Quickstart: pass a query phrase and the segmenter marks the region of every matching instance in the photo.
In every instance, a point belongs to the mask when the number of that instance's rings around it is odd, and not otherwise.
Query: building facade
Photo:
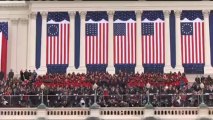
[[[87,35],[87,23],[92,21],[87,20],[89,12],[105,11],[107,18],[107,28],[108,26],[106,37],[108,38],[104,45],[107,44],[106,54],[105,58],[107,62],[103,64],[108,72],[114,73],[116,69],[116,65],[126,65],[133,65],[135,72],[144,72],[146,67],[143,57],[147,57],[147,53],[151,56],[150,60],[155,57],[158,53],[148,51],[145,47],[149,45],[142,46],[143,37],[147,32],[142,29],[143,23],[147,21],[143,19],[143,15],[148,14],[147,11],[161,11],[163,16],[163,25],[164,29],[163,44],[164,49],[162,53],[163,59],[163,72],[171,72],[169,71],[177,72],[179,71],[184,72],[184,59],[189,60],[188,65],[195,64],[202,64],[204,73],[208,74],[212,73],[211,44],[211,21],[211,12],[213,4],[211,1],[203,1],[195,2],[191,1],[185,2],[181,2],[175,1],[171,2],[155,1],[156,2],[148,1],[72,1],[33,1],[29,2],[21,1],[3,1],[0,3],[1,9],[0,14],[0,22],[8,22],[8,37],[7,60],[7,73],[11,68],[17,75],[21,69],[22,70],[26,69],[31,70],[36,70],[40,74],[45,74],[48,70],[47,61],[48,63],[48,44],[47,40],[49,35],[48,30],[48,26],[51,22],[48,17],[51,12],[66,12],[69,18],[66,24],[70,25],[67,38],[70,41],[66,43],[68,49],[65,50],[67,55],[66,58],[66,72],[86,72],[88,69],[90,64],[87,60],[87,48],[86,37],[89,33]],[[129,59],[129,63],[125,62],[117,64],[116,61],[115,42],[113,41],[115,38],[115,34],[116,22],[120,22],[115,20],[118,11],[129,11],[134,12],[134,17],[133,22],[135,26],[135,31],[133,31],[135,36],[133,43],[133,50],[129,54],[133,56],[133,60]],[[182,19],[183,13],[187,11],[196,11],[201,12],[202,20],[201,18],[202,25],[202,35],[203,37],[201,45],[202,47],[196,47],[196,44],[187,43],[185,44],[190,46],[183,48],[182,40],[182,36],[188,33],[183,33],[182,29],[185,29],[183,24],[187,25],[185,30],[190,29],[189,21],[185,21]],[[198,55],[198,57],[202,56],[202,62],[195,61],[196,55],[195,50],[200,49],[202,53]],[[93,65],[100,65],[99,56],[88,59],[98,59]],[[123,48],[120,48],[121,53],[120,54],[128,56],[123,50]],[[40,22],[41,26],[38,26],[38,13],[40,16]],[[80,42],[76,47],[76,41],[78,35]],[[155,62],[150,62],[149,65],[159,65]],[[171,28],[172,15],[174,23],[173,28]],[[183,49],[189,49],[189,53],[185,53]],[[76,26],[76,22],[79,22],[79,26]],[[94,52],[98,51],[98,49],[94,48]],[[121,61],[127,61],[124,57]],[[148,47],[154,50],[157,48]],[[104,50],[97,53],[101,54]],[[146,49],[148,52],[143,54]],[[40,37],[40,43],[37,41]],[[192,30],[196,30],[195,26]],[[41,34],[37,34],[39,30]],[[157,42],[155,46],[159,46]],[[36,55],[40,52],[39,56]],[[40,45],[39,49],[37,45]],[[174,39],[172,44],[172,39]]]

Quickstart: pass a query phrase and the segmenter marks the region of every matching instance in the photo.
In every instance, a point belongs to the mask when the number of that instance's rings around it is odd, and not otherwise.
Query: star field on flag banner
[[[127,14],[123,12],[121,12],[121,14],[120,19],[116,19],[114,22],[114,64],[136,64],[136,21],[132,19],[136,18],[135,17],[135,14]],[[126,20],[121,20],[123,19],[128,19]]]
[[[0,70],[4,72],[4,74],[7,74],[7,52],[8,36],[8,22],[0,22]],[[6,78],[6,75],[5,76]]]
[[[202,12],[196,11],[186,11],[182,13],[181,28],[181,46],[182,60],[182,64],[204,64],[204,43],[204,23],[202,19]]]
[[[47,65],[54,64],[68,64],[69,60],[69,48],[70,50],[69,42],[70,42],[69,38],[70,32],[70,28],[69,21],[62,15],[64,14],[52,13],[49,18],[49,20],[47,23],[47,38],[46,57],[47,55],[46,63]],[[51,19],[51,17],[55,19],[57,20],[55,20]],[[58,20],[60,21],[57,21]]]
[[[165,26],[163,14],[161,11],[155,12],[151,11],[147,11],[143,14],[142,19],[142,63],[145,64],[164,64],[165,62]]]
[[[104,11],[100,11],[96,12],[87,12],[86,21],[86,41],[85,39],[86,45],[86,57],[85,55],[86,60],[86,64],[88,65],[107,64],[108,64],[108,16],[106,12]]]

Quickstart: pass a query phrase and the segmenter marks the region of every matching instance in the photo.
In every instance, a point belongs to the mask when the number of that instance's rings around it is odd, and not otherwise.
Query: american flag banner
[[[7,66],[7,52],[8,36],[8,22],[0,22],[0,70],[6,74],[7,68],[6,70]]]
[[[142,63],[145,64],[164,64],[165,62],[165,29],[164,16],[162,11],[144,11],[142,17]]]
[[[69,48],[70,50],[69,42],[70,42],[69,38],[70,32],[69,17],[68,13],[64,12],[51,12],[49,13],[48,14],[47,31],[47,35],[46,54],[46,64],[49,65],[64,64],[68,64],[69,58]]]
[[[105,12],[87,12],[86,21],[86,41],[85,39],[86,45],[86,58],[86,64],[91,64],[89,65],[96,64],[108,64],[108,22],[107,13]]]
[[[205,56],[204,51],[204,25],[203,16],[201,11],[183,11],[181,17],[181,46],[182,60],[182,64],[204,64],[205,60],[204,61]]]
[[[116,13],[115,11],[114,22],[114,64],[136,64],[136,28],[135,13],[131,11],[117,11]]]

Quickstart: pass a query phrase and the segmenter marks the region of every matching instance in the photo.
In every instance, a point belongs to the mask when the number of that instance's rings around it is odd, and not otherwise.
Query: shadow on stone
[[[46,105],[43,103],[42,103],[36,108],[39,109],[46,109]]]
[[[36,119],[38,120],[47,120],[47,119],[43,117],[39,117],[39,118]]]
[[[195,119],[198,120],[213,120],[209,118],[197,118],[199,119]]]
[[[159,120],[157,118],[151,117],[147,117],[143,119],[141,120]]]
[[[102,120],[100,118],[96,117],[89,117],[85,120]]]

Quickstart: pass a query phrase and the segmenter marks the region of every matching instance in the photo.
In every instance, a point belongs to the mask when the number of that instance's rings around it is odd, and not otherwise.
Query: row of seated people
[[[145,74],[136,74],[131,77],[129,82],[128,85],[128,86],[133,87],[137,86],[141,87],[145,87],[147,83],[151,84],[151,86],[178,86],[183,85],[188,83],[188,81],[184,74],[179,74],[181,73],[175,74],[177,73],[163,74],[154,74],[149,73]]]
[[[41,90],[40,86],[42,83],[46,86],[44,90],[44,100],[45,104],[49,107],[76,107],[81,106],[82,101],[85,102],[85,106],[90,106],[94,101],[94,91],[92,87],[95,82],[98,85],[97,92],[98,97],[97,102],[103,107],[112,107],[121,106],[137,107],[144,106],[147,102],[147,94],[148,88],[146,88],[146,84],[149,83],[151,84],[150,93],[150,99],[153,105],[158,107],[169,106],[198,106],[201,101],[200,97],[201,91],[200,84],[201,82],[205,84],[204,92],[209,94],[205,95],[205,100],[209,106],[212,106],[213,96],[212,97],[213,89],[212,84],[207,84],[212,82],[211,77],[207,77],[197,78],[193,84],[189,84],[187,79],[184,74],[176,73],[163,74],[151,73],[144,73],[128,74],[124,72],[117,74],[112,75],[108,73],[104,73],[94,72],[96,73],[78,74],[73,73],[68,75],[56,74],[47,74],[43,76],[38,76],[34,81],[30,76],[29,80],[22,80],[15,78],[12,80],[4,81],[0,81],[0,93],[1,97],[0,102],[1,106],[8,106],[13,107],[20,106],[27,106],[34,107],[40,104],[41,98]]]
[[[158,74],[148,73],[138,74],[140,73],[133,74],[129,74],[120,72],[120,74],[116,74],[112,75],[108,73],[100,72],[101,73],[96,72],[95,73],[81,74],[76,74],[74,73],[66,75],[54,74],[50,74],[38,77],[34,85],[39,87],[43,82],[47,87],[55,87],[59,86],[64,87],[84,87],[91,88],[94,83],[100,84],[103,85],[101,83],[112,86],[117,86],[118,84],[122,84],[122,86],[128,85],[126,86],[131,87],[138,86],[142,87],[146,86],[147,82],[153,86],[171,86],[169,85],[175,86],[179,86],[182,84],[186,84],[189,82],[188,81],[184,74],[183,75],[179,73],[178,74],[174,73],[166,74]]]

